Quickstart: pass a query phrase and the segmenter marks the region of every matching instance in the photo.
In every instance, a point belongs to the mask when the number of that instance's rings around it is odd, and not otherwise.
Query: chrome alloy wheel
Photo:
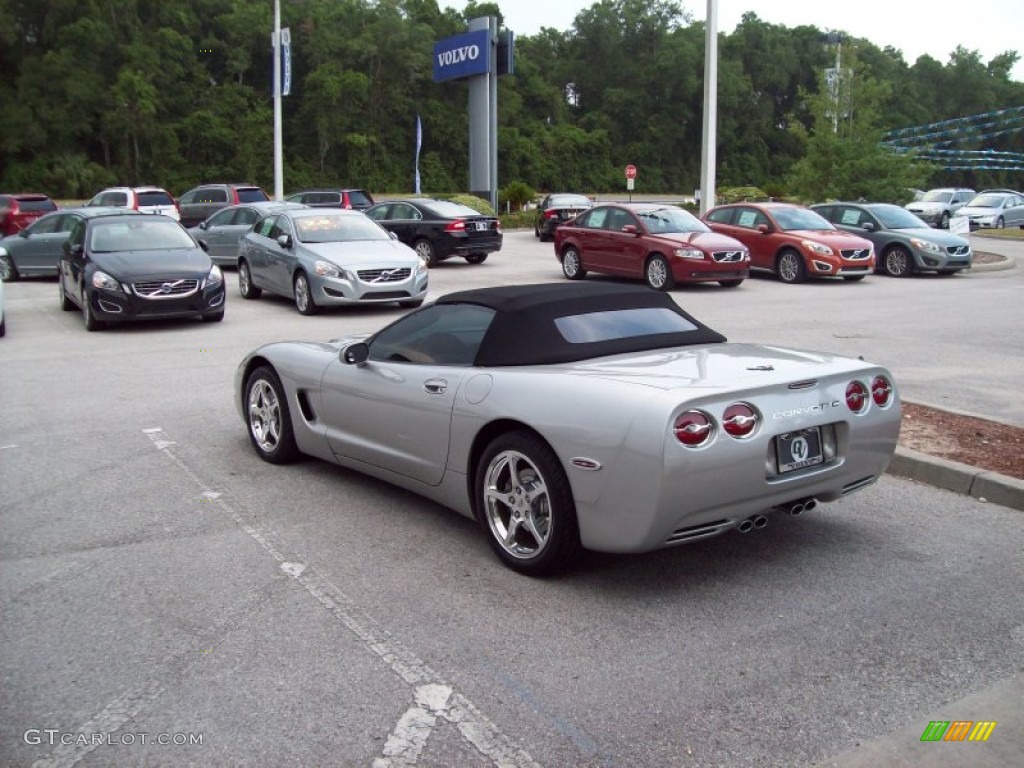
[[[796,283],[800,275],[800,270],[799,255],[788,251],[779,258],[778,266],[779,276],[782,281],[786,283]]]
[[[668,268],[666,263],[660,259],[653,259],[648,263],[647,270],[647,281],[652,288],[659,289],[664,287],[668,278]]]
[[[526,560],[538,557],[549,543],[553,531],[549,493],[544,478],[536,466],[525,454],[512,450],[506,450],[495,455],[488,466],[485,475],[484,493],[485,515],[492,534],[504,551],[514,558]]]
[[[259,379],[252,384],[248,400],[248,411],[250,432],[259,449],[266,453],[271,453],[277,448],[281,438],[283,423],[280,402],[276,392],[269,382],[264,379]]]

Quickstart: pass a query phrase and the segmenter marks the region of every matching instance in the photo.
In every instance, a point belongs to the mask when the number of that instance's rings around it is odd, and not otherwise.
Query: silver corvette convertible
[[[854,359],[777,347],[732,343],[682,310],[668,296],[641,286],[575,283],[512,286],[455,292],[404,316],[371,336],[326,341],[269,343],[246,356],[236,374],[237,404],[257,454],[266,461],[283,464],[305,453],[395,483],[478,520],[498,558],[517,571],[537,575],[565,568],[583,548],[611,552],[641,552],[766,525],[771,512],[798,514],[871,485],[884,472],[896,447],[901,407],[889,371]]]

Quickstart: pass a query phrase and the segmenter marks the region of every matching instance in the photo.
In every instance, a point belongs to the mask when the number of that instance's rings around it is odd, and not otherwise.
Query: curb
[[[1016,262],[1014,258],[1005,254],[994,254],[1002,257],[1002,261],[985,264],[973,264],[966,274],[978,272],[992,272],[1012,269],[1016,267]]]
[[[886,473],[888,473],[972,497],[980,501],[999,504],[1024,512],[1024,480],[981,469],[962,463],[936,457],[898,445]]]

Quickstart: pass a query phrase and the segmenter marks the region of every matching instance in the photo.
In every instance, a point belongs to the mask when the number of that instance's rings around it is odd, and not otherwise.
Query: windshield
[[[952,192],[948,191],[932,190],[925,193],[921,200],[923,202],[928,202],[949,203],[952,198]]]
[[[875,214],[881,222],[883,226],[888,229],[914,229],[927,227],[928,225],[911,212],[897,206],[886,205],[870,208],[871,212]]]
[[[307,243],[349,242],[356,241],[391,240],[389,233],[364,215],[332,214],[328,213],[314,216],[296,217],[294,221],[299,241]]]
[[[990,208],[1000,208],[1003,204],[1005,197],[1004,195],[980,194],[967,203],[967,207]]]
[[[819,214],[811,210],[798,208],[779,208],[772,211],[775,219],[782,231],[805,230],[835,230],[834,226]]]
[[[133,216],[131,221],[98,221],[92,227],[90,237],[90,250],[95,253],[102,252],[145,251],[175,249],[193,249],[197,247],[193,239],[176,221],[160,216]]]
[[[674,207],[665,207],[661,208],[637,211],[637,215],[651,234],[705,232],[710,232],[710,228],[690,213],[680,208]]]

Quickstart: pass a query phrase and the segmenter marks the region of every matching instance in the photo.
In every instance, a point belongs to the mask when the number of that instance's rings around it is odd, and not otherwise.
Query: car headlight
[[[343,271],[335,264],[322,260],[317,260],[314,264],[314,270],[317,275],[335,278],[340,278],[344,276]]]
[[[98,270],[93,273],[92,280],[93,288],[119,292],[122,290],[118,281],[107,273]]]
[[[822,255],[833,255],[833,251],[829,246],[809,240],[802,241],[802,245],[809,250],[814,253]]]
[[[0,247],[0,257],[5,257],[9,255],[6,249],[2,247]]]
[[[223,283],[223,273],[217,265],[213,265],[207,277],[207,286],[215,286]]]
[[[693,248],[678,248],[673,251],[676,256],[680,258],[701,260],[705,258],[704,252],[699,249]]]
[[[912,238],[910,241],[915,248],[935,254],[942,254],[942,248],[936,243],[916,238]]]
[[[418,257],[418,265],[416,269],[416,274],[419,275],[427,273],[429,268],[427,260],[422,257]]]

